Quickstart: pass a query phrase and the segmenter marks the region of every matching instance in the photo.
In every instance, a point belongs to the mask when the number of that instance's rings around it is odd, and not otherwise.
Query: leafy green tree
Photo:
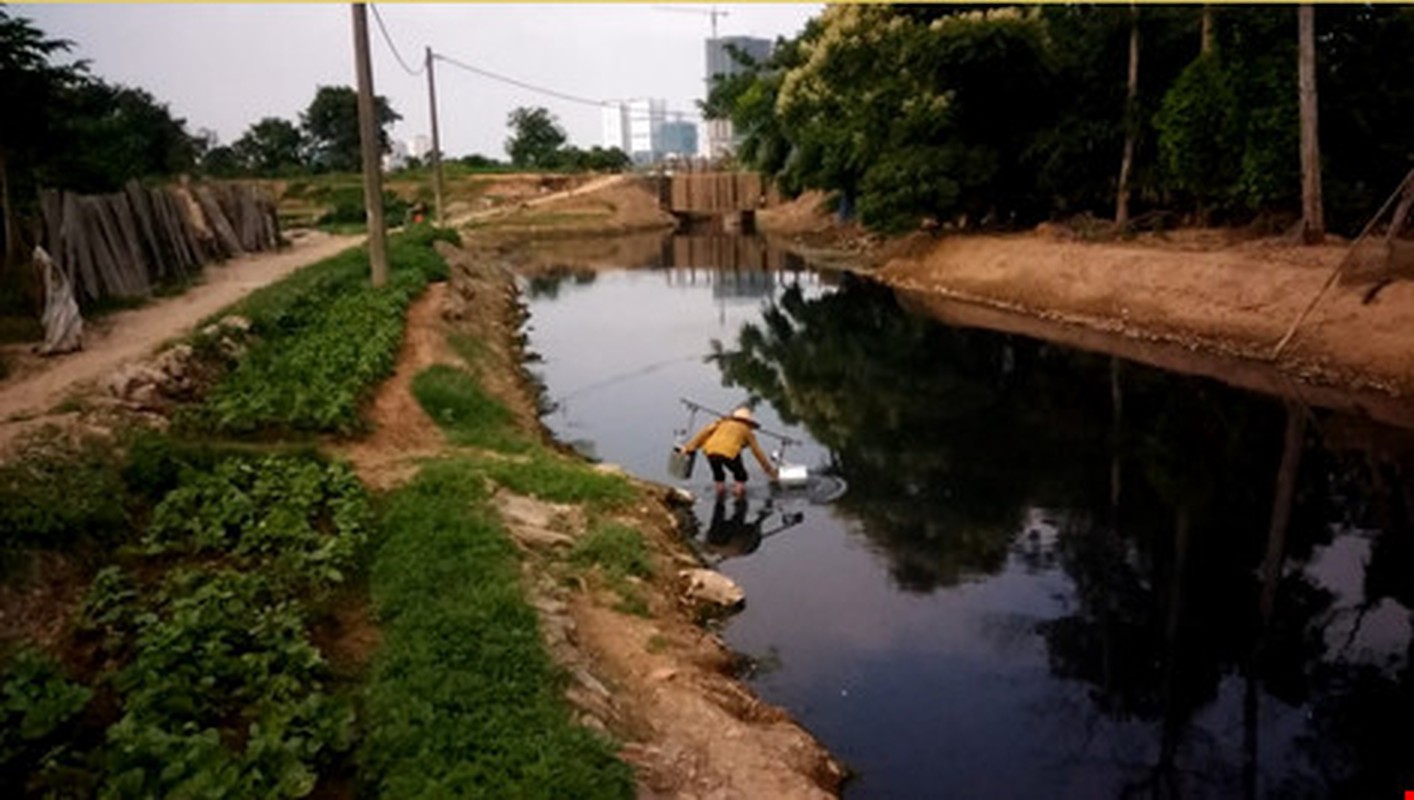
[[[231,147],[243,169],[260,174],[277,174],[302,168],[305,163],[306,141],[304,135],[294,123],[278,117],[266,117],[251,126]]]
[[[1224,205],[1237,181],[1241,149],[1240,111],[1230,75],[1223,67],[1215,49],[1202,54],[1183,72],[1165,97],[1160,112],[1155,119],[1161,163],[1168,185],[1190,194],[1196,203],[1200,222],[1206,223],[1210,210]]]
[[[54,113],[64,92],[84,76],[84,64],[56,65],[51,61],[71,47],[72,42],[48,38],[28,20],[14,16],[0,7],[0,108],[5,109],[5,122],[0,127],[0,201],[3,223],[0,255],[6,263],[18,249],[15,198],[32,194],[33,174],[38,164],[51,155],[58,136],[60,118]]]
[[[360,139],[356,90],[346,86],[320,86],[307,109],[301,116],[301,123],[308,140],[311,164],[317,169],[333,171],[358,171],[361,164]],[[389,149],[387,126],[401,119],[384,97],[375,97],[375,114],[380,152],[387,153]]]
[[[46,163],[42,176],[47,183],[80,192],[112,192],[132,178],[173,175],[192,170],[196,163],[197,143],[186,130],[184,120],[173,117],[167,105],[158,101],[145,90],[106,83],[100,80],[87,80],[66,91],[60,109],[65,116],[63,149]]]
[[[620,171],[630,166],[633,161],[618,147],[605,148],[596,145],[585,151],[574,146],[565,147],[557,151],[551,162],[555,168],[576,171],[602,171],[607,172]]]
[[[507,123],[513,134],[505,141],[505,148],[514,166],[529,168],[554,168],[558,152],[568,139],[555,117],[544,107],[518,107],[508,115]]]
[[[228,178],[236,176],[243,172],[242,163],[240,158],[231,146],[217,145],[206,150],[202,155],[200,161],[201,170],[207,175],[220,178]]]
[[[822,15],[819,37],[803,44],[804,63],[785,74],[775,106],[792,145],[788,166],[802,186],[840,191],[847,209],[856,199],[864,223],[887,229],[905,229],[924,217],[1004,220],[1025,208],[1035,183],[1027,149],[1048,108],[1044,29],[1037,13],[1012,9],[944,15],[928,23],[883,6],[830,6]]]

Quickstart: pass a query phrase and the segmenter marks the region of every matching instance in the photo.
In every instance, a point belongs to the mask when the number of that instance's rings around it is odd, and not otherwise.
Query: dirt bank
[[[661,209],[657,197],[646,180],[629,175],[610,175],[586,183],[569,192],[533,199],[456,220],[458,224],[469,224],[483,237],[490,235],[503,240],[521,240],[583,236],[610,236],[648,230],[669,230],[676,224],[672,215]]]
[[[1090,243],[1066,240],[1044,231],[1011,235],[961,235],[907,244],[910,252],[890,258],[875,274],[889,285],[926,295],[946,297],[1140,338],[1155,339],[1227,356],[1265,362],[1285,331],[1317,293],[1347,251],[1343,244],[1304,248],[1269,239],[1229,243],[1220,235],[1196,233],[1131,243]],[[1311,384],[1377,390],[1405,398],[1414,393],[1414,286],[1402,281],[1386,288],[1370,306],[1360,302],[1367,286],[1336,286],[1328,293],[1284,351],[1276,367]]]

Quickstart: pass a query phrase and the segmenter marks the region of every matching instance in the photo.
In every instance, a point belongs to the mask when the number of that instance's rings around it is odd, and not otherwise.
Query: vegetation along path
[[[281,279],[299,269],[359,243],[362,236],[333,236],[313,231],[282,252],[241,258],[205,271],[202,282],[178,296],[162,298],[135,309],[118,312],[86,328],[82,351],[52,358],[35,357],[12,363],[12,375],[0,383],[0,446],[27,422],[52,411],[73,389],[94,383],[122,364],[144,356],[160,344],[190,331],[193,326],[256,290]]]

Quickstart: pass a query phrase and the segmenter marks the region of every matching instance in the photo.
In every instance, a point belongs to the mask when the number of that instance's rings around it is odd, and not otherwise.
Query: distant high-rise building
[[[695,157],[698,152],[698,135],[697,126],[691,122],[678,120],[664,123],[659,128],[659,143],[662,149],[662,154],[680,157]]]
[[[673,126],[687,123],[669,122],[666,101],[658,98],[644,98],[623,101],[604,109],[601,117],[604,147],[620,147],[637,164],[655,163],[668,153],[696,155],[696,132],[690,140],[691,150],[677,150],[683,143],[681,135]],[[676,137],[670,144],[665,141],[665,136]]]
[[[771,55],[772,43],[769,39],[741,36],[710,38],[706,40],[706,84],[709,92],[715,77],[735,75],[743,71],[744,67],[733,55],[733,50],[756,62],[765,61]],[[713,159],[719,158],[734,150],[737,142],[730,120],[707,120],[707,156]]]

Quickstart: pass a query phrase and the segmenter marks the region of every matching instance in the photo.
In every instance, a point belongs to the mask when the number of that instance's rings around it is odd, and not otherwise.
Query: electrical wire
[[[610,102],[592,99],[570,94],[532,84],[471,65],[443,54],[434,52],[434,59],[447,63],[478,75],[524,89],[567,101],[600,108],[610,107]]]
[[[425,69],[425,65],[421,66],[416,70],[411,69],[396,47],[375,4],[369,2],[368,7],[372,10],[375,20],[385,42],[396,60],[405,72],[414,77],[421,75]]]
[[[486,78],[570,102],[605,109],[613,109],[619,107],[624,101],[593,99],[539,86],[472,65],[443,54],[433,51],[433,58]],[[665,121],[682,121],[686,117],[701,119],[700,111],[666,110],[663,116]],[[641,114],[631,114],[630,119],[634,121],[652,121],[652,116]]]
[[[472,65],[440,53],[432,52],[433,58],[483,77],[566,101],[604,109],[620,108],[627,101],[597,100],[543,87]],[[425,72],[425,63],[414,70],[403,57],[394,42],[376,5],[369,3],[383,40],[399,65],[408,75],[416,77]],[[664,109],[661,116],[654,114],[631,113],[626,117],[633,122],[682,122],[689,118],[696,120],[702,119],[700,112]]]

